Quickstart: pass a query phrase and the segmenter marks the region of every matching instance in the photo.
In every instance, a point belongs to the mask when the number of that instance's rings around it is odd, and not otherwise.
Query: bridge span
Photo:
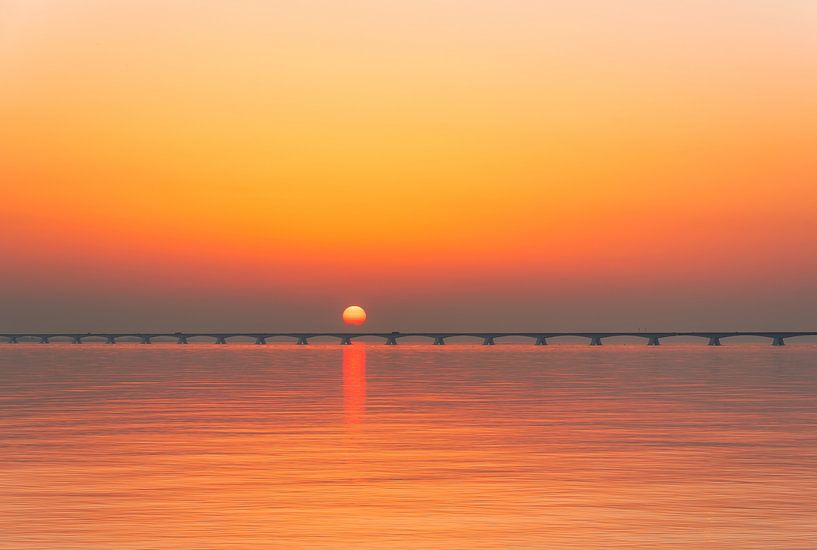
[[[685,336],[705,338],[710,346],[720,346],[723,339],[744,336],[767,337],[774,346],[783,346],[786,339],[807,336],[817,336],[817,331],[754,331],[750,332],[391,332],[387,333],[373,332],[226,332],[124,333],[0,333],[0,338],[11,344],[33,341],[43,343],[58,341],[79,344],[88,341],[104,342],[111,344],[128,340],[148,344],[159,338],[175,339],[178,344],[188,344],[192,338],[206,338],[217,344],[227,344],[231,338],[253,338],[256,344],[263,345],[273,338],[283,338],[300,345],[307,345],[310,339],[330,337],[337,339],[340,345],[350,345],[354,339],[366,337],[378,337],[383,339],[386,345],[397,345],[400,339],[411,337],[425,337],[435,345],[445,345],[447,339],[458,337],[468,337],[476,339],[484,345],[494,345],[498,339],[510,337],[527,337],[536,345],[547,345],[549,340],[565,337],[578,337],[587,339],[592,346],[600,346],[605,339],[620,337],[642,337],[649,346],[656,346],[666,339]]]

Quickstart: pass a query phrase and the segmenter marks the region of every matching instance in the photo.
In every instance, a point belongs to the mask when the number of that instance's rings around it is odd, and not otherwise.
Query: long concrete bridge
[[[600,346],[605,339],[620,337],[642,337],[650,347],[659,345],[662,339],[689,336],[707,339],[709,346],[720,346],[723,339],[744,336],[764,337],[770,339],[773,346],[783,346],[786,339],[805,336],[817,336],[817,331],[762,332],[405,332],[382,333],[378,332],[270,332],[256,333],[252,332],[220,333],[201,332],[149,333],[0,333],[0,338],[11,344],[32,341],[43,343],[55,341],[65,341],[80,344],[88,340],[103,341],[113,345],[119,340],[135,341],[150,345],[154,339],[165,338],[175,339],[178,344],[187,344],[192,338],[206,338],[217,344],[225,344],[232,338],[253,338],[256,344],[266,344],[268,339],[280,337],[288,339],[300,345],[307,345],[310,339],[325,337],[336,338],[341,345],[350,345],[354,339],[366,337],[378,337],[383,339],[386,345],[397,345],[400,339],[410,337],[426,337],[436,345],[444,345],[447,339],[457,337],[469,337],[481,340],[483,345],[494,345],[497,339],[509,337],[523,337],[531,339],[535,345],[547,345],[549,340],[564,337],[577,337],[586,338],[592,346]]]

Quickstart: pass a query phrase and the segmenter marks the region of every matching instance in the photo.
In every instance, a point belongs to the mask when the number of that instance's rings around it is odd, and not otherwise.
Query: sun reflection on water
[[[343,350],[342,363],[343,373],[344,419],[346,423],[352,425],[362,423],[365,417],[366,401],[366,348],[361,346],[346,346]]]

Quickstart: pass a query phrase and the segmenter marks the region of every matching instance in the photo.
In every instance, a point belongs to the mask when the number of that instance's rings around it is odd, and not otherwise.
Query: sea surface
[[[496,345],[399,345],[206,345],[0,344],[0,549],[82,549],[413,548],[576,548],[817,549],[817,344],[772,346],[740,342],[713,348],[700,344],[642,345]]]

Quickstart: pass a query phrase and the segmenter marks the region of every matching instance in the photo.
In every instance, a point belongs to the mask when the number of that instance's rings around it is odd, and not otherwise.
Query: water
[[[376,346],[40,345],[0,345],[0,548],[470,548],[816,548],[817,532],[817,345],[803,344],[780,348],[743,343],[714,348],[699,345],[647,346],[444,346]]]

